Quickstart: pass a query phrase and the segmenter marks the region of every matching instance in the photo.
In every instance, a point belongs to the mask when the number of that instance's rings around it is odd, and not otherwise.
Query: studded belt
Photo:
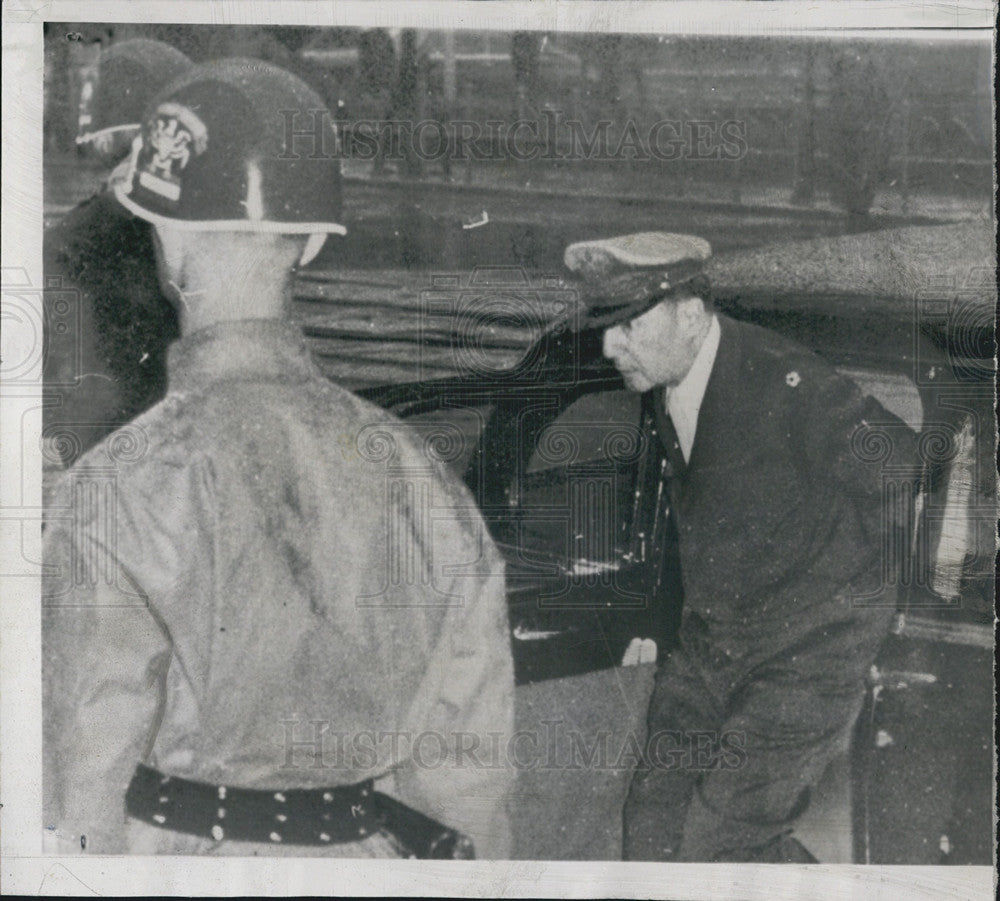
[[[379,830],[381,822],[372,781],[323,789],[258,790],[208,784],[162,774],[140,763],[136,769],[126,794],[126,808],[130,816],[158,827],[221,841],[225,839],[254,842],[318,845],[358,841]]]

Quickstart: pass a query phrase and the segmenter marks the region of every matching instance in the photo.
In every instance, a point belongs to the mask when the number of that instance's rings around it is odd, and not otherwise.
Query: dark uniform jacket
[[[884,617],[894,606],[893,576],[882,571],[888,563],[884,524],[889,458],[896,464],[914,463],[914,434],[907,426],[815,354],[769,331],[720,316],[721,340],[700,412],[694,443],[677,504],[685,618],[702,623],[719,651],[751,663],[805,638],[816,626]],[[846,589],[854,600],[850,605],[834,598]]]
[[[851,728],[861,707],[865,677],[888,630],[896,602],[897,568],[916,471],[913,431],[816,355],[769,331],[720,317],[721,341],[701,407],[689,462],[674,493],[684,600],[678,644],[658,672],[648,714],[647,765],[636,771],[625,810],[625,855],[628,859],[773,862],[808,859],[787,835],[828,763],[847,750]],[[728,765],[704,770],[693,751],[685,766],[660,760],[662,749],[708,736],[730,752]]]
[[[128,214],[107,190],[77,205],[63,220],[46,231],[43,239],[45,343],[43,435],[66,466],[106,435],[162,399],[166,389],[166,347],[179,336],[176,311],[160,291],[150,225]]]

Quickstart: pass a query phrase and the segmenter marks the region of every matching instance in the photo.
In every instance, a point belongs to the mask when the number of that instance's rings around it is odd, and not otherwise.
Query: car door
[[[499,404],[481,445],[482,471],[472,466],[469,481],[479,485],[482,508],[495,540],[505,556],[516,677],[519,683],[559,677],[620,665],[626,649],[635,638],[654,641],[662,653],[673,639],[680,605],[679,585],[667,520],[669,491],[664,454],[652,431],[652,417],[643,410],[639,395],[600,382],[568,392],[536,393]]]

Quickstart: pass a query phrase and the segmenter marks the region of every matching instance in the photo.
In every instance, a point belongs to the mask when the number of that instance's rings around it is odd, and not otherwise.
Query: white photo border
[[[829,2],[572,2],[564,0],[529,2],[338,2],[290,0],[239,3],[216,0],[48,2],[17,0],[3,4],[3,315],[1,375],[26,373],[35,388],[0,383],[0,567],[2,662],[0,700],[0,786],[2,790],[1,878],[6,892],[32,894],[237,895],[406,895],[776,899],[810,897],[935,899],[993,897],[994,871],[989,867],[681,865],[604,862],[434,862],[313,859],[88,857],[64,858],[41,855],[40,563],[41,538],[40,390],[41,285],[43,21],[335,25],[439,28],[590,30],[718,35],[843,35],[880,38],[989,39],[994,26],[994,3],[978,0],[963,3],[836,0]]]

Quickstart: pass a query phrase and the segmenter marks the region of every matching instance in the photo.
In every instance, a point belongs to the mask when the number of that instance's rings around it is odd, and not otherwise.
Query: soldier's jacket
[[[126,850],[124,797],[134,766],[141,761],[168,774],[209,783],[267,789],[326,787],[385,777],[401,801],[471,835],[480,858],[510,854],[503,802],[513,775],[505,757],[485,750],[512,731],[513,680],[501,562],[468,491],[442,468],[448,449],[320,376],[297,328],[277,321],[257,320],[213,326],[177,341],[170,349],[170,389],[163,401],[84,455],[59,483],[46,525],[43,636],[46,820],[64,836],[86,835],[88,852],[119,853]]]

